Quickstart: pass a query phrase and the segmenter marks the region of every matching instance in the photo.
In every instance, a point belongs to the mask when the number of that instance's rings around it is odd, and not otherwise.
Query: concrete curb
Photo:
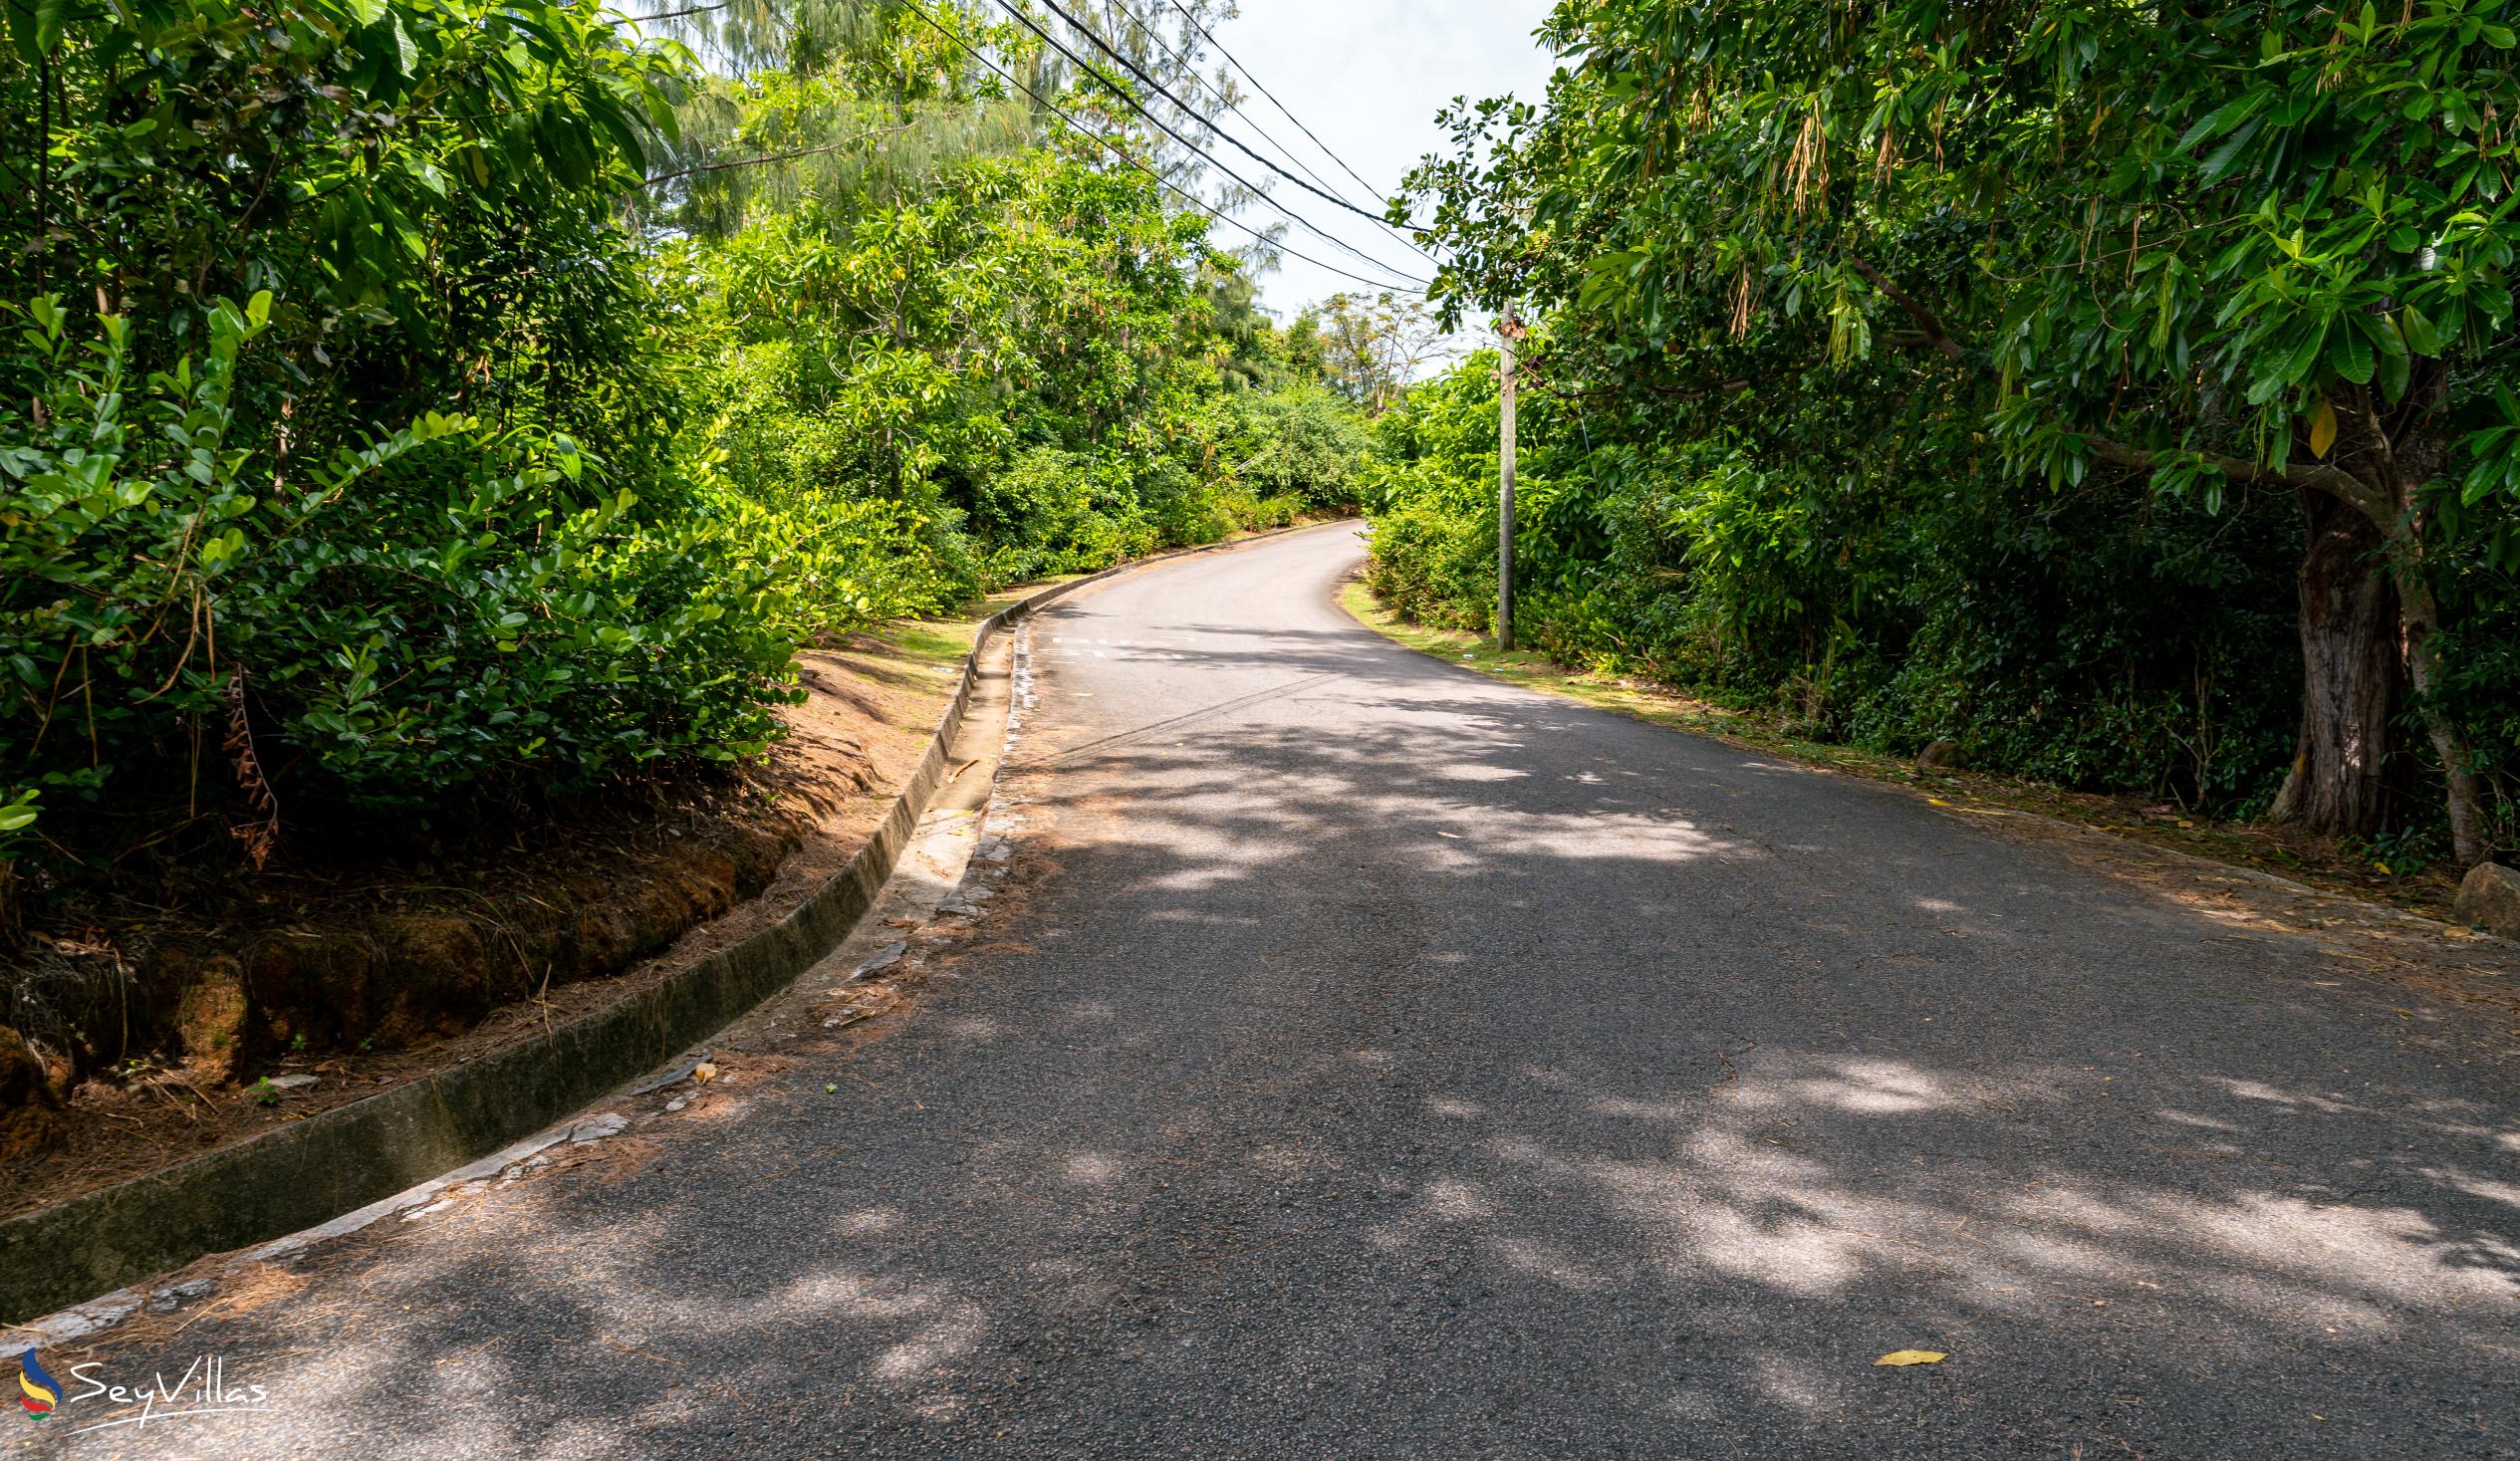
[[[982,652],[1005,627],[1078,589],[1151,565],[1325,526],[1308,523],[1231,542],[1154,555],[1043,590],[983,620],[963,664],[957,688],[916,768],[883,822],[845,868],[777,923],[620,1002],[513,1045],[184,1162],[0,1222],[0,1324],[17,1325],[219,1252],[266,1242],[331,1220],[493,1152],[604,1096],[733,1022],[838,947],[874,902],[931,799],[948,779],[948,751],[971,700]]]

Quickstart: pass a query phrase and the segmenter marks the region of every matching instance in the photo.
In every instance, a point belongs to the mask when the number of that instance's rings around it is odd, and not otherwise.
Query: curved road
[[[229,1381],[265,1384],[267,1411],[81,1438],[82,1453],[369,1456],[2483,1457],[2520,1455],[2520,1092],[2493,1033],[2441,1011],[2410,1021],[2307,938],[2235,939],[2230,924],[2077,866],[2059,850],[1891,792],[1503,686],[1393,647],[1344,616],[1332,595],[1360,548],[1339,526],[1126,576],[1063,604],[1032,628],[1036,689],[1003,784],[1023,811],[1007,892],[871,1040],[818,1039],[716,1103],[632,1129],[618,1157],[410,1223],[109,1357],[113,1377],[220,1353]],[[1940,1365],[1876,1367],[1899,1348],[1946,1351]]]

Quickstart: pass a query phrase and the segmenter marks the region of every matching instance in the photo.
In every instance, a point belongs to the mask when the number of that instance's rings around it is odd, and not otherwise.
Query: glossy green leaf
[[[2431,321],[2411,303],[2400,303],[2397,320],[2408,347],[2414,354],[2427,357],[2439,356],[2442,349],[2442,342]]]
[[[2338,375],[2357,384],[2367,383],[2372,379],[2375,366],[2375,354],[2372,344],[2360,330],[2348,328],[2331,331],[2327,363]]]

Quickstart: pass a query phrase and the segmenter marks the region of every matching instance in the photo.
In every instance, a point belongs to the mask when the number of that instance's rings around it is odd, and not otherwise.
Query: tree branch
[[[912,123],[902,124],[858,134],[833,143],[772,154],[695,165],[678,170],[645,178],[644,185],[652,186],[696,174],[731,168],[763,164],[836,151],[866,140],[907,130]]]
[[[1848,253],[1845,257],[1851,267],[1875,289],[1900,306],[1922,332],[1923,341],[1950,360],[1963,360],[1963,351],[1937,316],[1892,282],[1871,263],[1859,256]]]
[[[2252,484],[2269,483],[2321,491],[2360,511],[2386,530],[2395,508],[2377,489],[2337,467],[2325,465],[2296,466],[2277,469],[2222,453],[2206,451],[2197,453],[2204,462],[2235,482]],[[2148,470],[2155,466],[2161,453],[2138,448],[2088,432],[2077,432],[2096,458],[2131,469]]]
[[[733,0],[719,0],[719,3],[707,4],[657,14],[630,17],[641,23],[681,19],[696,15],[728,9]]]
[[[2318,464],[2277,469],[2220,452],[2199,451],[2201,460],[2235,482],[2280,484],[2324,492],[2363,513],[2387,532],[2396,507],[2380,490],[2336,466]],[[1937,316],[1860,256],[1846,254],[1847,263],[1876,290],[1898,305],[1918,328],[1912,332],[1891,332],[1886,339],[1894,346],[1928,346],[1954,362],[1965,361],[1964,351]],[[2157,464],[2160,453],[2136,447],[2087,431],[2076,431],[2095,458],[2135,470],[2150,470]]]

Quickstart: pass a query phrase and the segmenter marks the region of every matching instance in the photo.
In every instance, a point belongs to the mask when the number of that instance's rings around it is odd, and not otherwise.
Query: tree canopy
[[[2298,496],[2311,542],[2299,626],[2309,664],[2293,787],[2274,801],[2363,834],[2389,820],[2389,735],[2401,705],[2419,720],[2457,857],[2475,861],[2492,844],[2500,750],[2478,744],[2478,659],[2454,654],[2468,624],[2509,605],[2520,406],[2502,385],[2510,345],[2515,32],[2500,0],[2426,0],[2384,13],[2302,3],[2243,6],[1677,4],[1609,0],[1560,6],[1541,33],[1565,60],[1542,105],[1489,101],[1447,115],[1456,146],[1417,171],[1392,217],[1414,210],[1453,258],[1437,289],[1451,311],[1531,300],[1546,314],[1533,368],[1613,450],[1747,431],[1772,453],[1785,411],[1834,462],[1999,476],[2012,514],[2035,486],[2053,505],[2100,486],[2136,510],[2245,515],[2243,497]],[[2331,606],[2371,592],[2377,564],[2388,612],[2339,615]]]
[[[132,852],[266,857],[301,832],[351,824],[394,830],[609,784],[658,768],[755,758],[779,736],[800,646],[881,618],[941,610],[995,586],[1287,519],[1351,493],[1362,440],[1343,418],[1320,422],[1311,451],[1265,451],[1259,433],[1330,412],[1309,363],[1251,306],[1250,260],[1212,242],[1166,130],[1082,77],[1043,35],[947,1],[840,0],[693,8],[648,22],[597,7],[426,0],[170,0],[105,9],[12,3],[0,78],[13,144],[0,153],[0,864],[31,854],[58,880]],[[1200,52],[1181,28],[1158,48],[1151,7],[1101,18],[1135,27],[1149,85],[1185,88]]]

